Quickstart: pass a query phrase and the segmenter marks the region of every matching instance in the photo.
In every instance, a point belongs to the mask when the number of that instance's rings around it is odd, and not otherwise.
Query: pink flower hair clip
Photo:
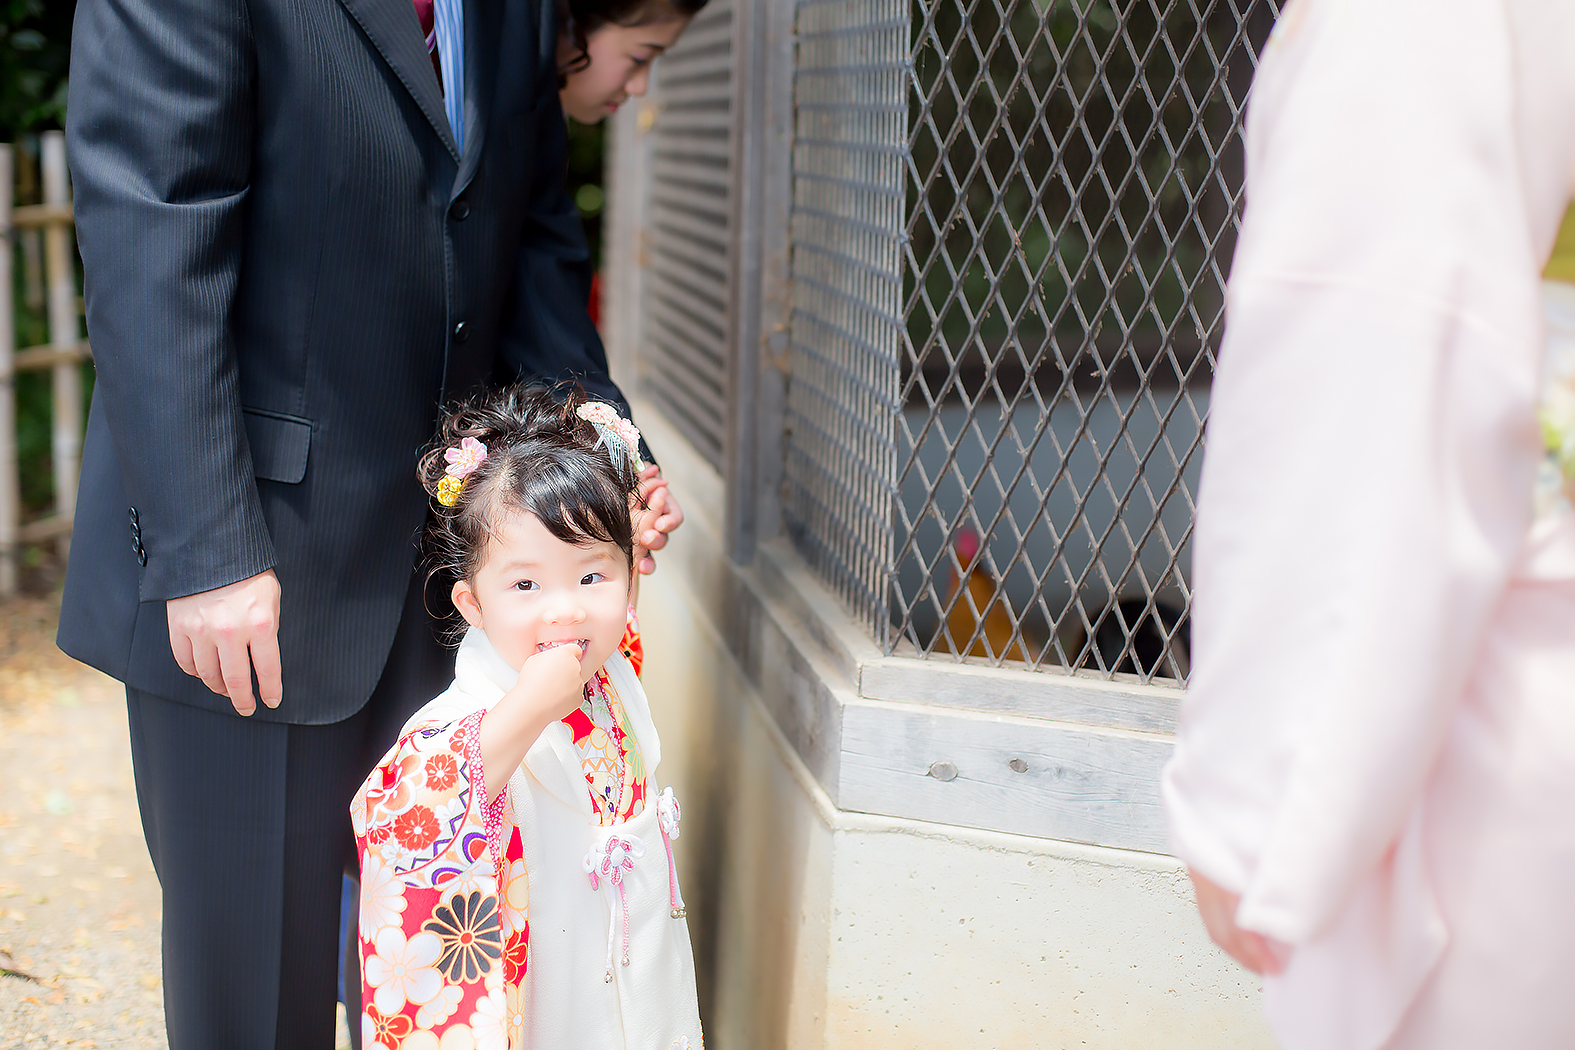
[[[606,445],[615,463],[620,456],[627,456],[636,474],[644,470],[646,465],[639,451],[641,437],[640,432],[628,419],[621,417],[613,406],[605,402],[586,402],[577,408],[576,413],[579,417],[591,423],[598,433],[598,445]]]
[[[445,449],[444,456],[448,465],[444,476],[440,481],[436,496],[439,503],[447,508],[456,505],[468,477],[478,468],[489,454],[485,444],[472,437],[465,437],[458,446]]]

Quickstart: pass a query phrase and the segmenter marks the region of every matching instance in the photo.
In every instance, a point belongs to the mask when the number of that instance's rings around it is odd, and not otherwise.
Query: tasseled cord
[[[672,844],[672,839],[679,837],[679,823],[681,816],[681,808],[670,787],[666,787],[657,799],[658,821],[667,855],[670,890],[671,917],[677,919],[686,917],[686,909],[680,893]]]
[[[630,965],[629,908],[624,880],[627,873],[633,870],[635,861],[645,856],[646,848],[639,836],[612,833],[585,855],[582,865],[593,891],[598,891],[603,881],[610,882],[617,892],[616,902],[609,896],[609,929],[606,959],[605,981],[610,984],[614,978],[614,959],[619,957],[623,966]],[[668,863],[671,918],[681,919],[687,915],[679,889],[671,840],[678,837],[681,811],[672,789],[668,786],[656,800],[658,819]],[[622,954],[616,954],[621,906]]]
[[[624,879],[626,873],[633,870],[635,860],[644,856],[647,848],[638,836],[622,836],[614,834],[608,836],[600,847],[593,847],[585,856],[583,866],[593,891],[599,890],[602,879],[608,881],[617,889],[617,904],[609,897],[609,934],[607,948],[605,982],[612,983],[614,976],[614,962],[618,928],[618,907],[621,903],[623,932],[621,964],[629,966],[629,911]]]

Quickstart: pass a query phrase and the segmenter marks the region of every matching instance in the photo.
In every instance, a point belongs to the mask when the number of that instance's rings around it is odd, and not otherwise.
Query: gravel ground
[[[165,1048],[159,961],[160,898],[158,885],[142,839],[128,750],[124,694],[116,682],[65,657],[52,644],[58,599],[23,599],[0,605],[0,1048],[88,1047],[151,1050]]]
[[[104,1050],[165,1050],[159,951],[161,909],[159,887],[143,841],[130,761],[124,693],[119,683],[66,657],[54,645],[59,595],[49,599],[27,598],[0,604],[0,1049],[55,1047],[100,1048]],[[348,1049],[348,1037],[341,1019],[338,1049]]]

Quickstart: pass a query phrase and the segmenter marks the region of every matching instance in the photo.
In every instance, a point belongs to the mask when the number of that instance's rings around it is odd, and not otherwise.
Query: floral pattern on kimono
[[[625,632],[619,644],[619,649],[629,663],[635,675],[639,677],[643,670],[644,652],[637,616],[634,606],[629,606],[627,613],[627,619]]]
[[[352,818],[363,871],[359,936],[363,963],[363,1046],[370,1050],[431,1050],[455,1046],[502,1050],[524,1045],[524,990],[529,952],[529,885],[519,828],[507,792],[486,800],[478,730],[484,710],[447,725],[419,725],[404,735],[368,777],[352,804]],[[645,765],[622,703],[604,670],[597,672],[580,708],[562,720],[572,732],[595,814],[602,826],[624,822],[644,810],[648,788]],[[639,651],[639,633],[632,614],[621,649]]]

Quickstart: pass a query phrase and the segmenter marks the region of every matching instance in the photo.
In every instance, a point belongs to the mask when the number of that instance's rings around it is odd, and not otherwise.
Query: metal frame
[[[788,362],[785,350],[790,298],[787,277],[790,256],[789,207],[791,196],[793,5],[786,3],[739,3],[734,13],[735,97],[732,137],[733,203],[729,267],[727,440],[723,455],[726,501],[724,528],[729,556],[739,565],[752,561],[758,541],[775,536],[781,513],[779,493]]]

